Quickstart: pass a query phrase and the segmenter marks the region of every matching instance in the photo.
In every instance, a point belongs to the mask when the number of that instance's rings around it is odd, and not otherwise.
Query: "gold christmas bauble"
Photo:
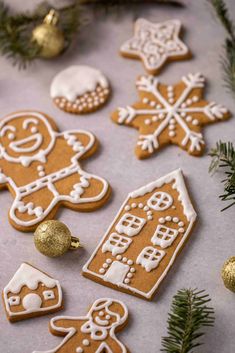
[[[224,263],[221,274],[224,282],[225,287],[234,292],[235,292],[235,256],[230,258]]]
[[[51,257],[56,257],[62,255],[69,250],[75,250],[81,246],[78,238],[73,237],[70,231],[67,226],[63,223],[56,220],[49,220],[41,223],[37,228],[34,234],[34,242],[37,249],[44,255]]]
[[[43,58],[52,58],[57,56],[61,53],[64,48],[65,42],[64,36],[60,29],[56,25],[58,21],[58,15],[55,10],[51,10],[45,18],[42,24],[38,26],[33,30],[32,35],[32,40],[36,42],[40,47],[40,51],[39,56]]]

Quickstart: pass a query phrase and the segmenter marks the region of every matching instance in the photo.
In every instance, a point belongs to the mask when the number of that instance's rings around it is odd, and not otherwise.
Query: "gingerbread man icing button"
[[[126,306],[120,301],[107,298],[103,298],[95,301],[92,306],[87,315],[79,317],[59,316],[52,319],[50,323],[50,330],[54,335],[61,336],[65,336],[64,340],[55,348],[44,352],[45,353],[101,353],[105,352],[110,353],[127,353],[129,352],[122,342],[119,341],[116,336],[116,332],[120,331],[126,324],[128,319],[128,311]],[[41,351],[35,351],[32,353],[44,353]]]
[[[89,132],[81,130],[73,130],[58,132],[54,121],[43,113],[31,111],[24,111],[10,114],[0,122],[0,188],[8,188],[14,198],[9,214],[9,220],[14,227],[23,231],[33,231],[42,220],[53,218],[60,205],[79,211],[91,211],[101,206],[107,201],[111,190],[106,180],[102,178],[84,171],[79,164],[80,160],[88,157],[96,151],[98,143],[94,135]]]
[[[70,113],[79,114],[91,113],[103,106],[109,98],[111,90],[107,78],[98,70],[89,66],[79,65],[74,65],[58,73],[54,78],[52,82],[50,91],[51,97],[58,108]]]

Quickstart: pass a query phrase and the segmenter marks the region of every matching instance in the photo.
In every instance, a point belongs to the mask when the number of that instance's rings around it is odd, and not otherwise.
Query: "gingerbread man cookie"
[[[121,330],[127,322],[128,316],[128,311],[125,305],[120,301],[107,298],[103,298],[95,301],[92,306],[87,315],[79,317],[59,316],[52,319],[50,323],[50,330],[54,335],[61,336],[65,336],[64,340],[55,348],[48,351],[35,351],[32,353],[105,353],[127,353],[128,351],[126,347],[117,339],[116,332]]]
[[[208,124],[227,119],[230,117],[229,111],[223,106],[214,102],[209,102],[202,99],[203,90],[205,85],[205,78],[199,73],[183,76],[182,79],[176,86],[161,84],[158,79],[152,76],[142,76],[138,79],[136,84],[139,92],[139,101],[132,105],[124,108],[119,108],[112,114],[112,118],[116,123],[133,127],[139,130],[140,133],[136,148],[136,156],[141,159],[147,158],[164,146],[168,144],[175,144],[187,151],[190,155],[198,156],[203,154],[204,142],[201,131],[201,127]]]
[[[88,66],[72,66],[67,68],[56,75],[52,82],[50,91],[53,101],[59,108],[69,113],[80,114],[90,113],[95,111],[103,106],[109,98],[111,90],[107,78],[98,70]]]
[[[61,310],[63,308],[62,299],[62,290],[59,281],[54,279],[46,274],[27,263],[23,263],[3,291],[3,299],[6,312],[8,319],[12,322],[43,315]]]
[[[99,283],[124,292],[146,299],[151,300],[159,286],[173,264],[176,258],[182,249],[192,230],[196,218],[196,214],[192,205],[180,170],[176,170],[171,173],[141,188],[130,193],[121,208],[111,225],[89,260],[83,268],[83,275]]]
[[[90,132],[79,130],[70,130],[59,133],[53,120],[43,113],[31,111],[24,111],[10,114],[0,122],[0,188],[8,188],[14,197],[14,201],[9,212],[9,220],[14,227],[23,231],[33,231],[42,220],[53,218],[60,205],[79,211],[91,211],[103,205],[107,200],[110,194],[110,188],[107,182],[102,178],[86,172],[82,170],[79,161],[93,154],[97,147],[97,140]]]
[[[157,74],[164,64],[169,61],[189,58],[191,56],[189,50],[179,37],[181,29],[181,24],[179,20],[171,20],[156,24],[150,22],[144,19],[139,19],[135,22],[134,37],[130,39],[122,45],[120,51],[123,56],[128,58],[141,59],[143,62],[146,69],[150,74]]]

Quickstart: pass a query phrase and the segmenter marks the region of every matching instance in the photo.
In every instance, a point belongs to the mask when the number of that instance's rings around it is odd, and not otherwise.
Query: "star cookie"
[[[190,52],[186,45],[181,41],[179,37],[181,29],[181,24],[179,20],[171,20],[156,24],[150,22],[144,19],[138,19],[135,23],[134,32],[134,36],[123,44],[120,49],[121,54],[125,57],[137,59],[141,59],[147,71],[151,74],[156,74],[162,67],[165,63],[171,60],[185,59],[190,57]]]
[[[190,154],[196,156],[202,155],[205,143],[200,129],[203,125],[225,120],[230,117],[229,111],[222,105],[206,101],[202,99],[203,90],[205,85],[205,79],[200,73],[184,75],[180,82],[174,86],[161,84],[158,79],[152,76],[142,76],[138,79],[136,84],[139,92],[140,100],[131,106],[123,108],[119,108],[112,114],[112,118],[116,123],[133,127],[139,130],[140,133],[136,148],[136,154],[139,159],[148,158],[161,147],[168,144],[175,144],[179,146]]]

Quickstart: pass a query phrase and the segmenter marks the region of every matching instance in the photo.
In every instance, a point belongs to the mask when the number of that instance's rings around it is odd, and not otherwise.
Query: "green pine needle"
[[[223,211],[229,208],[235,204],[235,150],[234,146],[232,142],[222,142],[220,141],[216,143],[216,147],[208,154],[212,157],[211,165],[210,163],[209,171],[212,175],[219,169],[223,169],[225,177],[222,181],[224,185],[224,193],[218,197],[223,201],[229,201],[229,205],[222,209]]]
[[[206,306],[211,300],[204,290],[190,289],[182,289],[177,292],[173,299],[171,306],[171,311],[168,315],[168,321],[167,319],[168,326],[167,330],[168,336],[162,338],[162,347],[161,351],[169,353],[183,353],[196,352],[192,350],[203,343],[199,340],[205,333],[201,331],[202,327],[213,326],[214,322],[214,311],[212,307]]]

